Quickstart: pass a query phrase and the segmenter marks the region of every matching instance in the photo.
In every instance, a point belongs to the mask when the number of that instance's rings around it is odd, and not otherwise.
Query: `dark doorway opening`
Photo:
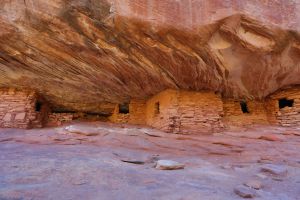
[[[36,101],[35,106],[35,110],[36,112],[40,112],[42,107],[42,103],[38,101]]]
[[[293,98],[292,100],[290,100],[286,98],[283,98],[278,100],[279,104],[279,108],[281,109],[285,107],[293,107],[294,102]]]
[[[127,103],[123,104],[119,104],[119,113],[124,114],[128,114],[129,112],[129,104]]]
[[[160,112],[160,104],[161,103],[157,102],[155,104],[155,114],[159,114]]]
[[[243,113],[250,113],[246,102],[245,101],[241,101],[240,104],[241,109]]]

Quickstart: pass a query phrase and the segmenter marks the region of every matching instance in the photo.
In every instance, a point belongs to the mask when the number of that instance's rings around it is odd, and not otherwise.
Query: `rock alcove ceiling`
[[[205,16],[217,9],[211,1],[192,1],[200,4],[191,8],[191,17],[186,17],[188,12],[183,11],[189,0],[173,1],[149,1],[135,0],[130,2],[125,1],[102,0],[98,1],[86,0],[70,1],[58,0],[45,1],[39,0],[4,0],[0,9],[0,87],[28,88],[36,90],[48,100],[55,111],[77,111],[101,113],[111,113],[114,108],[114,104],[128,102],[130,98],[147,98],[167,88],[191,90],[211,90],[219,93],[226,97],[233,97],[237,99],[261,99],[281,88],[293,85],[300,84],[300,37],[296,23],[292,25],[268,15],[264,16],[266,10],[264,1],[253,1],[261,10],[252,13],[253,6],[238,4],[233,0],[227,4],[219,3],[225,10],[222,15],[212,14],[215,18],[206,20]],[[276,13],[284,19],[290,20],[300,7],[298,3],[282,1],[280,5],[270,5],[271,9],[285,7],[287,11]],[[205,9],[204,16],[197,21],[195,9]],[[168,13],[172,10],[179,15],[173,22],[175,14]],[[185,19],[195,19],[190,23]],[[226,11],[230,7],[232,11]],[[164,8],[163,12],[158,8]]]

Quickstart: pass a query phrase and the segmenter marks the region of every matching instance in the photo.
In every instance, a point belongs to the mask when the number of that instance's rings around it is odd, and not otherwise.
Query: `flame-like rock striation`
[[[53,109],[57,111],[77,111],[103,113],[111,113],[115,103],[127,102],[131,98],[147,98],[167,88],[191,90],[211,90],[220,93],[225,97],[233,97],[238,99],[251,98],[263,98],[281,88],[292,85],[300,84],[300,36],[298,31],[300,23],[300,5],[295,1],[270,1],[256,0],[251,2],[232,0],[225,1],[215,0],[180,0],[176,1],[140,0],[127,1],[97,0],[2,0],[0,11],[0,87],[30,88],[38,91],[50,102]]]

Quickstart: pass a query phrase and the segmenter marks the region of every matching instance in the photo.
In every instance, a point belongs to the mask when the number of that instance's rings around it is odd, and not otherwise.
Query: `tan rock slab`
[[[158,160],[156,164],[156,168],[155,166],[156,169],[167,170],[171,170],[184,169],[185,165],[175,161],[169,160]]]

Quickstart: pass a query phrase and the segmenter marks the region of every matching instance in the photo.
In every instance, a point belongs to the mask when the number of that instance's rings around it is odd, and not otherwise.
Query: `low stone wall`
[[[50,113],[48,117],[48,125],[51,126],[58,126],[65,122],[70,122],[72,121],[74,117],[74,113]]]
[[[266,124],[270,123],[268,121],[267,112],[265,108],[265,102],[263,101],[249,101],[245,102],[247,106],[249,113],[243,113],[240,103],[240,101],[237,101],[233,99],[223,99],[224,115],[224,120],[223,118],[224,123],[227,127],[236,126],[247,126],[255,124]]]
[[[119,105],[116,105],[113,114],[109,117],[109,121],[116,123],[125,123],[139,125],[145,125],[146,123],[146,102],[147,101],[143,100],[132,99],[129,104],[129,113],[126,114],[122,113],[119,112]]]
[[[46,104],[41,105],[39,112],[36,109],[36,102],[39,100],[38,96],[35,92],[27,90],[22,91],[14,89],[8,89],[4,88],[0,90],[0,127],[9,128],[29,128],[42,127],[45,123],[48,110]]]
[[[300,126],[300,86],[296,86],[298,87],[289,88],[284,90],[278,91],[268,97],[266,103],[267,112],[269,121],[273,124],[275,124],[283,126]],[[279,100],[281,99],[291,100],[293,101],[293,105],[291,106],[287,106],[283,108],[280,109],[279,104]]]
[[[128,114],[119,113],[119,105],[116,105],[113,113],[109,118],[109,122],[110,121],[114,123],[128,123],[129,121],[130,116],[129,112]]]

